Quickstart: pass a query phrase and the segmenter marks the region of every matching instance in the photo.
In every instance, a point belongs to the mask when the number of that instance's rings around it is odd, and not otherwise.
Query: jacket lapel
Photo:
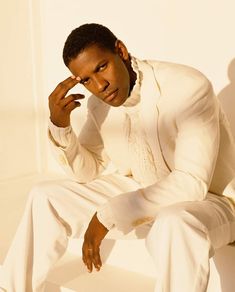
[[[165,160],[162,154],[161,145],[159,139],[158,124],[159,112],[158,103],[161,96],[160,89],[157,82],[152,66],[146,62],[138,62],[139,69],[142,73],[141,92],[141,101],[140,114],[143,124],[147,140],[148,143],[152,151],[156,168],[160,178],[161,176],[169,173],[169,169],[165,162]]]

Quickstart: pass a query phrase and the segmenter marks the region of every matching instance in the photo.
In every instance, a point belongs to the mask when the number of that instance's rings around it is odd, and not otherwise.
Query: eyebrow
[[[98,63],[95,67],[93,71],[93,73],[99,72],[98,71],[98,70],[101,65],[102,64],[107,62],[107,60],[103,59],[102,60],[98,62]],[[86,78],[81,78],[81,79],[80,83],[83,84],[84,82],[88,77],[84,77]]]

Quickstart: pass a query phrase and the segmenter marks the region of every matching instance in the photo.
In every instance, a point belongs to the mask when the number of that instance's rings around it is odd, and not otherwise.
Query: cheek
[[[128,83],[129,85],[129,73],[124,63],[119,59],[117,60],[116,61],[111,68],[110,76],[114,76],[113,77],[121,86],[125,86],[125,88]]]
[[[84,86],[87,90],[93,94],[95,93],[94,90],[93,86],[91,85],[84,85]]]
[[[128,71],[127,71],[126,67],[122,68],[121,69],[117,74],[117,80],[118,82],[121,86],[122,87],[126,88],[129,87],[130,80]]]
[[[120,75],[121,80],[120,81],[121,85],[122,84],[123,89],[127,95],[129,93],[130,85],[130,80],[129,73],[126,71],[125,70],[122,75]]]

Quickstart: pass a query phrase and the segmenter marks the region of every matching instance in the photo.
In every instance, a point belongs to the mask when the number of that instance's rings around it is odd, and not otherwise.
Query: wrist
[[[66,149],[69,145],[71,140],[72,134],[72,130],[71,126],[65,127],[60,127],[56,126],[49,118],[48,123],[48,129],[50,134],[49,136],[52,141],[56,146],[61,147],[64,149]]]
[[[55,119],[53,119],[50,115],[50,119],[53,124],[58,127],[62,128],[66,128],[70,126],[71,124],[70,125],[70,120],[66,121],[59,121]]]
[[[104,207],[104,208],[101,209],[97,211],[96,216],[99,221],[107,230],[111,230],[114,226],[113,219],[108,209]]]

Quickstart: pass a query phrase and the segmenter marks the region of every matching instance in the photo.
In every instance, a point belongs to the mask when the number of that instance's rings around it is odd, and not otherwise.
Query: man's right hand
[[[49,99],[50,118],[53,124],[59,127],[66,127],[70,125],[70,115],[73,110],[77,107],[81,105],[79,101],[76,100],[83,99],[85,96],[81,94],[73,94],[66,96],[69,90],[79,83],[79,78],[75,79],[76,78],[69,77],[57,85],[57,86],[54,91],[50,94]]]

